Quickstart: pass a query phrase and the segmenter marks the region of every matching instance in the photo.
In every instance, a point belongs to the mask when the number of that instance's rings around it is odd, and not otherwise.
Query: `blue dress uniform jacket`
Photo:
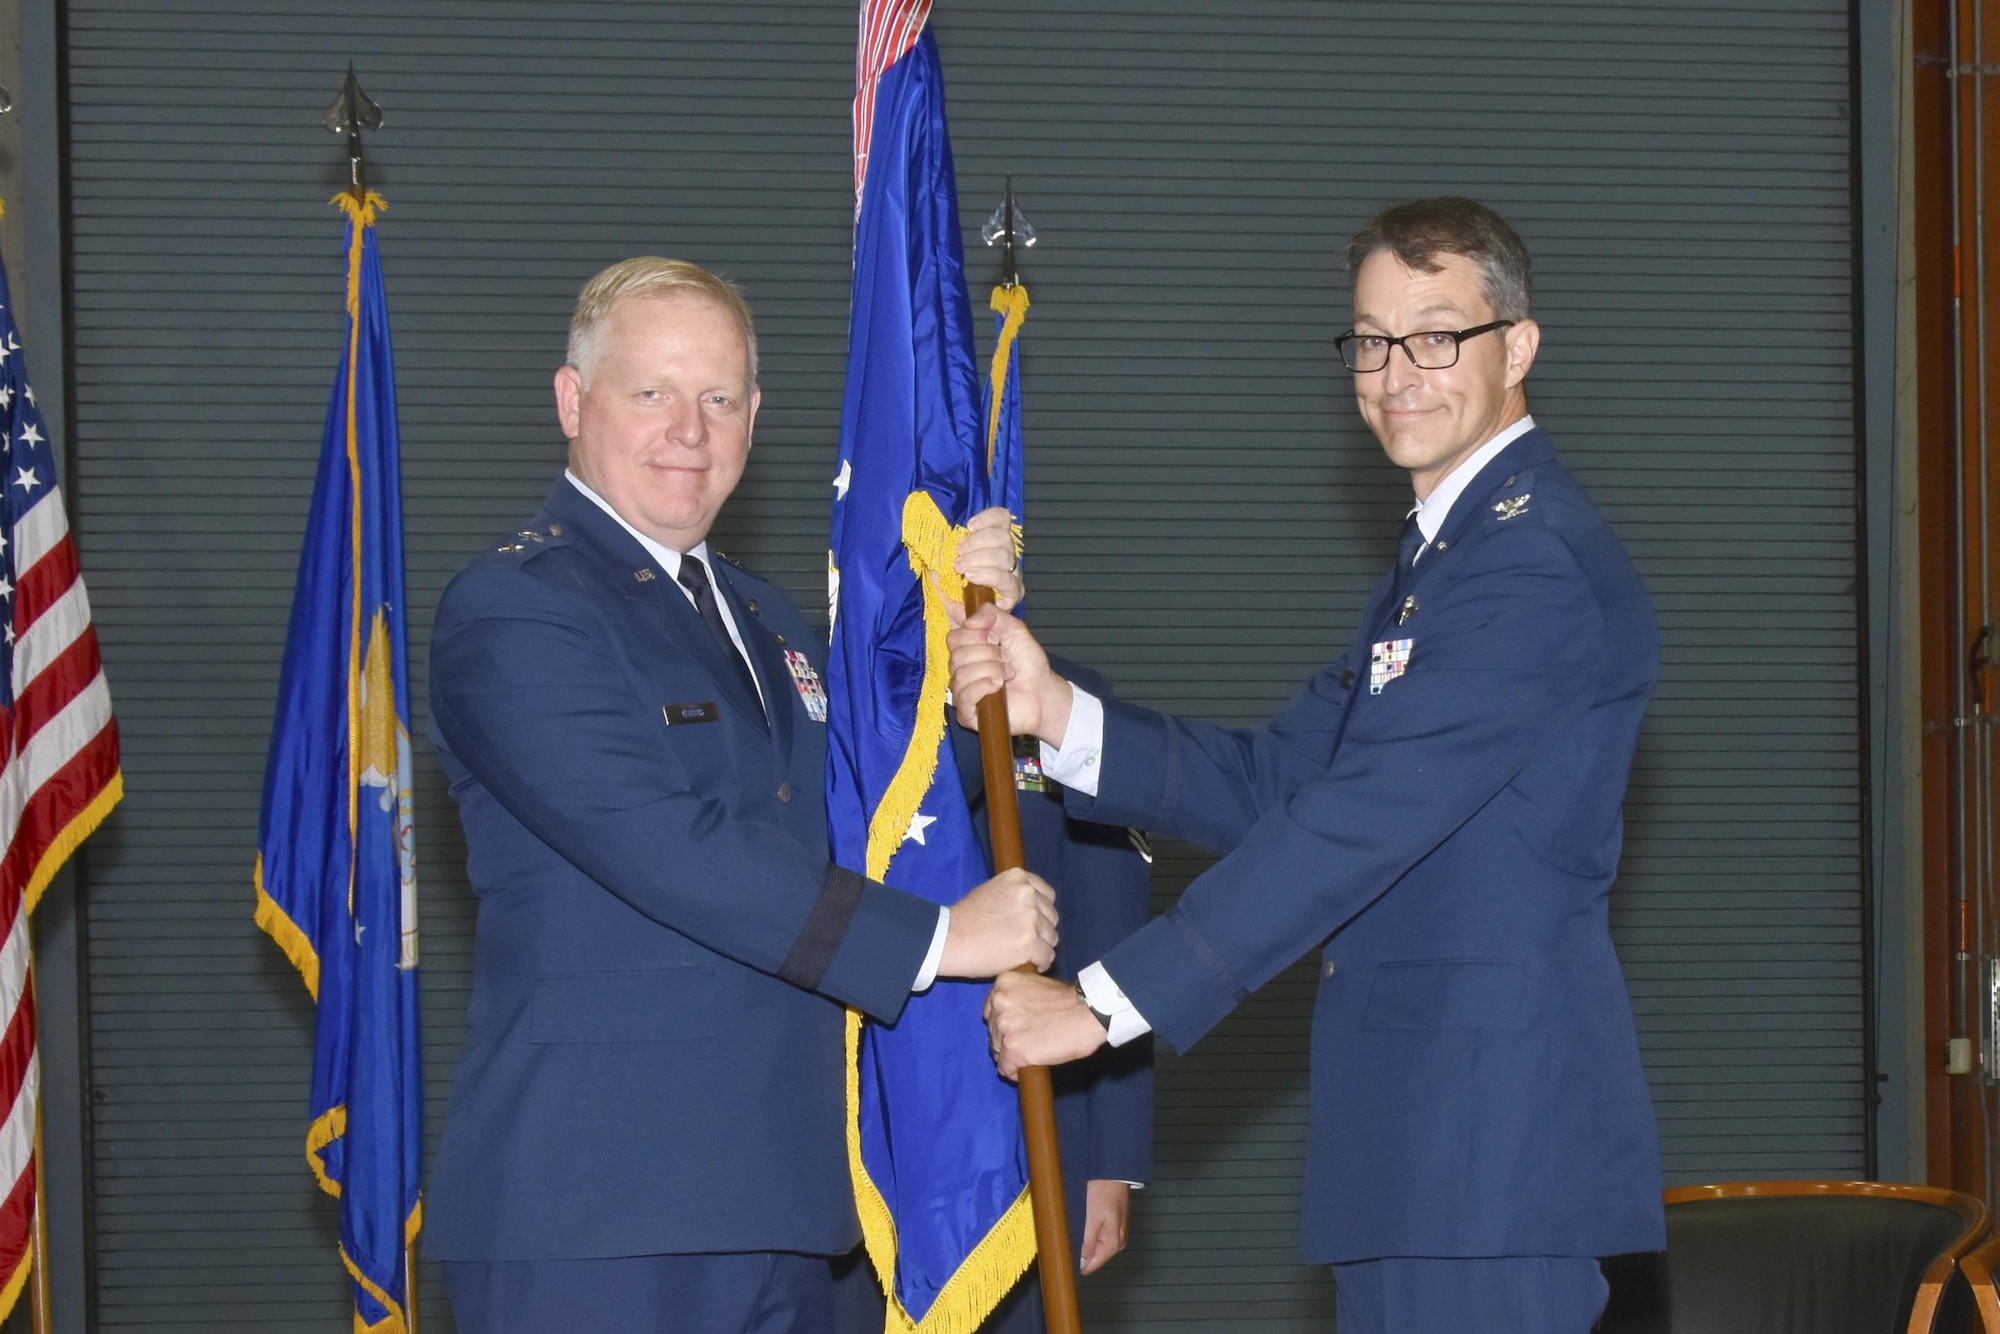
[[[1309,681],[1291,705],[1260,732],[1232,731],[1107,702],[1100,796],[1068,796],[1073,814],[1187,837],[1228,853],[1167,913],[1104,957],[1110,973],[1163,1039],[1183,1050],[1308,947],[1325,944],[1312,1041],[1313,1093],[1301,1236],[1306,1259],[1327,1264],[1391,1256],[1603,1255],[1664,1247],[1657,1134],[1606,907],[1622,841],[1621,805],[1660,650],[1650,602],[1622,546],[1538,429],[1505,448],[1466,488],[1421,560],[1377,589],[1352,649]]]
[[[843,1001],[887,1022],[899,1013],[936,930],[936,907],[830,865],[824,804],[825,732],[795,684],[787,649],[823,668],[823,643],[779,589],[717,559],[713,582],[729,604],[772,712],[767,717],[685,595],[616,521],[563,480],[535,520],[451,581],[440,603],[430,658],[431,729],[465,825],[470,880],[480,897],[470,1026],[427,1199],[426,1250],[446,1260],[544,1260],[723,1251],[847,1252],[859,1240],[844,1143]]]

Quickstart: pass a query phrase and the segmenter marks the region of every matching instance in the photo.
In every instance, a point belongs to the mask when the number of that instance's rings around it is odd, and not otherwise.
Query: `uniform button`
[[[777,790],[778,799],[782,802],[789,802],[791,798],[792,792],[791,785],[787,782],[781,782]]]
[[[1435,549],[1440,552],[1447,550],[1449,545],[1447,541],[1439,540],[1435,545]]]
[[[759,613],[759,606],[757,600],[753,598],[748,600],[747,606],[751,614],[755,615]]]
[[[554,524],[550,526],[549,531],[552,536],[560,537],[564,535],[565,530],[561,524]]]
[[[1329,960],[1324,963],[1322,973],[1323,978],[1328,979],[1332,978],[1336,974],[1337,968],[1337,964],[1333,961]]]
[[[788,642],[785,636],[781,633],[774,633],[774,639],[779,646],[785,646]]]

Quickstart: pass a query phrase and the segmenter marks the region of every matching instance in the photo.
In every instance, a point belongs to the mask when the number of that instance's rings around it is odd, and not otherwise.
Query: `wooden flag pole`
[[[1019,1072],[1018,1085],[1030,1174],[1030,1192],[1048,1334],[1082,1334],[1077,1287],[1077,1260],[1070,1236],[1050,1074],[1047,1067],[1025,1067]],[[977,719],[995,873],[1026,867],[1015,776],[1012,741],[1004,691],[996,691],[978,704]],[[968,614],[994,602],[994,591],[981,585],[967,584],[964,603]],[[1020,971],[1036,971],[1024,963]]]
[[[408,1334],[419,1334],[419,1290],[417,1240],[412,1235],[406,1242],[405,1269],[405,1315]]]
[[[43,1137],[42,1099],[39,1078],[37,1078],[32,1166],[34,1174],[34,1214],[31,1230],[30,1313],[32,1334],[51,1334],[53,1328],[50,1281],[48,1275],[48,1234],[46,1220],[46,1170]],[[32,1013],[37,994],[37,977],[32,941],[32,919],[24,923],[30,936],[26,1003]],[[40,1059],[39,1026],[37,1022],[35,1061],[38,1067]]]
[[[35,1176],[32,1268],[29,1283],[31,1294],[31,1326],[34,1334],[51,1334],[53,1328],[50,1286],[48,1275],[48,1235],[46,1221],[46,1173],[43,1147],[41,1101],[37,1096],[33,1165]]]

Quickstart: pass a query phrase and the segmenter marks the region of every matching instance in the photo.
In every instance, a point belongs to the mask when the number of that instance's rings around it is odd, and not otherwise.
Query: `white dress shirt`
[[[1103,747],[1103,708],[1100,700],[1072,683],[1073,701],[1069,722],[1060,746],[1041,745],[1042,771],[1050,779],[1093,798],[1097,794]],[[1524,416],[1496,434],[1438,483],[1414,510],[1424,542],[1413,561],[1430,548],[1457,499],[1487,463],[1510,444],[1536,426],[1531,416]],[[1109,1017],[1108,1040],[1118,1047],[1151,1031],[1150,1024],[1117,985],[1099,961],[1084,968],[1077,978],[1091,1008]]]
[[[683,553],[659,543],[629,524],[611,505],[570,470],[566,469],[565,476],[571,485],[631,534],[662,567],[667,576],[691,603],[695,603],[694,594],[678,581]],[[950,907],[940,907],[938,923],[929,949],[911,988],[914,993],[927,990],[936,979],[947,939],[950,917]],[[727,598],[718,593],[715,599],[733,643],[747,665],[752,662]],[[712,570],[713,563],[705,539],[689,552]],[[753,667],[750,674],[768,715],[770,707],[763,685]]]
[[[1419,560],[1435,540],[1457,499],[1485,466],[1506,447],[1536,426],[1532,416],[1525,415],[1484,444],[1436,485],[1430,494],[1419,502],[1414,512],[1424,541],[1412,562]]]

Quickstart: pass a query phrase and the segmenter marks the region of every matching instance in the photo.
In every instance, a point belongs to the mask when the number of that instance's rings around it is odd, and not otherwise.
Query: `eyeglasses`
[[[1460,344],[1466,339],[1511,326],[1515,321],[1499,320],[1471,328],[1455,331],[1425,331],[1397,337],[1356,333],[1351,329],[1336,339],[1336,346],[1347,369],[1356,373],[1374,373],[1386,368],[1393,348],[1400,346],[1415,368],[1440,371],[1454,366],[1459,358]]]

